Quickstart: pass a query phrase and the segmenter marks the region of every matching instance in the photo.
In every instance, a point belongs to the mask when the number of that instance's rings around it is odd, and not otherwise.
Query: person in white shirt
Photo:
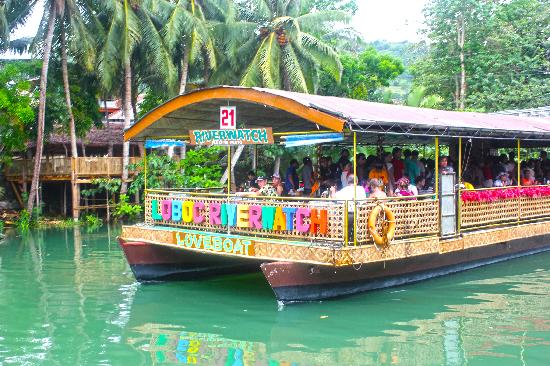
[[[335,186],[331,187],[331,197],[336,199],[345,201],[345,200],[349,201],[353,201],[354,199],[358,200],[362,200],[366,199],[366,195],[365,190],[361,185],[357,185],[357,178],[353,175],[347,175],[347,185],[337,192]],[[353,205],[349,205],[349,211],[353,213]],[[355,188],[353,187],[355,183]]]
[[[347,176],[347,185],[337,192],[334,185],[330,190],[331,198],[344,201],[352,201],[348,203],[348,238],[353,241],[354,231],[355,233],[353,222],[354,224],[354,208],[355,210],[354,198],[357,200],[363,200],[367,199],[365,189],[361,186],[357,184],[357,180],[355,176],[351,174]]]

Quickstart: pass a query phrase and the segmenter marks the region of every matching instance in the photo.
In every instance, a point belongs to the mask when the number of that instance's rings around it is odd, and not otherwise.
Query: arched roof
[[[446,111],[369,102],[344,98],[306,94],[278,90],[227,86],[221,86],[197,90],[177,97],[159,106],[125,131],[125,140],[180,136],[187,135],[189,130],[204,129],[217,129],[219,125],[219,107],[225,105],[237,105],[237,122],[244,127],[272,127],[274,132],[290,132],[309,131],[319,129],[325,130],[342,131],[346,128],[351,130],[373,134],[419,139],[431,136],[452,137],[481,137],[479,138],[550,140],[550,119],[488,114],[482,113]]]
[[[125,131],[125,140],[161,137],[166,137],[187,135],[189,130],[204,129],[219,129],[219,107],[226,105],[237,106],[237,120],[239,124],[244,124],[247,128],[258,127],[272,127],[274,132],[289,132],[306,131],[318,129],[340,131],[344,128],[345,120],[338,117],[310,107],[291,98],[271,93],[267,90],[253,88],[222,86],[213,88],[201,89],[178,96],[154,109]]]

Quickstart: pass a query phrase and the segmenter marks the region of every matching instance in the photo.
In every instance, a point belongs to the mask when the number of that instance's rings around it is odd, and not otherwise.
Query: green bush
[[[138,204],[130,204],[128,195],[124,194],[121,194],[118,202],[115,207],[115,209],[113,213],[113,217],[118,220],[127,219],[133,220],[137,218],[142,212],[142,206]]]
[[[84,218],[83,222],[86,227],[90,229],[95,229],[101,227],[103,224],[103,220],[97,216],[92,214],[88,214],[84,216]]]

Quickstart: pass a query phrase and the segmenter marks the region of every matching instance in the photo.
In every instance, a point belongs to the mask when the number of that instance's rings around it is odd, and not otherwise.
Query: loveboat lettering
[[[208,224],[216,226],[259,229],[283,232],[288,231],[326,235],[328,231],[328,213],[326,209],[318,209],[302,207],[290,207],[221,203],[205,203],[200,201],[178,200],[152,200],[152,219],[156,221],[193,224],[197,225]],[[206,216],[208,212],[208,222]]]

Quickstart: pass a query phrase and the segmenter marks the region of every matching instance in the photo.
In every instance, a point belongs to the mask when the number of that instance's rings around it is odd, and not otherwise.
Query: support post
[[[520,139],[517,139],[517,186],[520,187],[521,185],[521,164]]]
[[[436,195],[437,196],[439,192],[439,138],[435,136],[435,178],[434,183],[435,181],[434,191]]]
[[[357,244],[357,237],[356,233],[357,223],[357,205],[356,201],[357,197],[356,198],[357,193],[356,190],[358,181],[357,174],[357,136],[355,130],[353,133],[353,155],[354,177],[354,200],[353,223],[353,242],[355,247]]]
[[[146,142],[145,140],[143,155],[144,174],[144,188],[145,196],[147,193],[147,153]]]
[[[519,188],[521,185],[521,169],[520,171],[521,163],[521,154],[520,149],[521,147],[520,140],[518,137],[517,142],[517,187]],[[521,197],[518,197],[518,204],[517,223],[519,226],[521,219]]]
[[[458,193],[457,198],[458,196],[457,209],[457,234],[460,235],[461,227],[461,215],[462,201],[461,197],[462,185],[462,137],[459,137],[459,142],[458,140],[459,145],[458,158]]]
[[[228,145],[228,157],[227,161],[228,167],[227,186],[227,195],[228,199],[230,198],[231,190],[231,147],[232,146]]]

